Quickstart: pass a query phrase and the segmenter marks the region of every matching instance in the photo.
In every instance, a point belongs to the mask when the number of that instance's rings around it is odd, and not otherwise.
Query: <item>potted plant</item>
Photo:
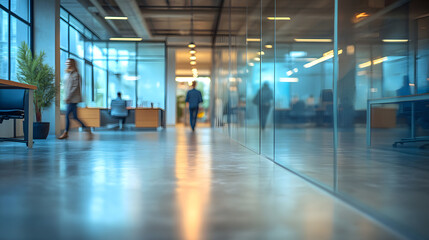
[[[52,67],[44,63],[45,54],[42,50],[39,54],[33,54],[28,45],[24,42],[22,42],[18,50],[17,63],[17,78],[19,82],[37,86],[37,90],[34,91],[34,104],[36,116],[36,121],[33,126],[33,135],[34,139],[46,139],[49,133],[49,122],[42,122],[42,110],[50,106],[52,103],[56,94],[56,89],[54,83],[54,72]]]

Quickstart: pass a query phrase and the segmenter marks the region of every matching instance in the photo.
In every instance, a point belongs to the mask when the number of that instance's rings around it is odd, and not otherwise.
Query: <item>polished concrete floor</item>
[[[16,143],[0,143],[0,239],[180,239],[187,240],[210,239],[218,240],[235,239],[400,239],[392,231],[277,165],[224,136],[209,129],[198,129],[195,134],[186,129],[168,129],[157,132],[96,132],[92,141],[86,140],[84,133],[73,133],[70,139],[61,141],[53,138],[36,142],[33,150],[27,150],[24,145]]]

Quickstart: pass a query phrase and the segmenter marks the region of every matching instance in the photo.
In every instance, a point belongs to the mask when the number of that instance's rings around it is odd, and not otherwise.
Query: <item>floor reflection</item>
[[[178,218],[179,216],[180,233],[183,240],[196,240],[205,239],[204,234],[205,230],[204,227],[206,223],[206,216],[210,192],[210,167],[211,161],[210,154],[205,154],[198,151],[198,137],[194,134],[187,136],[183,133],[178,135],[178,144],[176,148],[175,169],[175,175],[177,179],[176,195],[176,202],[179,213]],[[204,154],[204,157],[198,157],[197,154],[199,155]],[[185,145],[186,143],[194,146],[192,147]]]

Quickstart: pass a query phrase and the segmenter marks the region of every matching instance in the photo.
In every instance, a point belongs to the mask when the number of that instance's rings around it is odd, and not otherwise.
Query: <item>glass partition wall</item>
[[[429,196],[424,190],[429,176],[427,143],[429,138],[429,2],[424,0],[394,1],[305,0],[301,1],[285,0],[226,0],[221,15],[218,34],[213,48],[214,125],[239,143],[355,205],[372,216],[407,236],[428,238],[429,234],[424,226],[429,210],[423,207]]]
[[[72,58],[76,60],[82,77],[82,89],[84,98],[84,102],[80,104],[83,107],[100,107],[105,108],[110,107],[111,100],[116,99],[118,91],[122,93],[122,98],[127,101],[128,107],[152,107],[165,108],[165,86],[166,72],[165,42],[122,42],[102,41],[79,21],[64,9],[61,9],[60,35],[61,43],[61,59],[62,67],[61,72],[64,73],[64,64],[67,58]],[[65,109],[63,89],[64,84],[61,84],[61,109]],[[64,82],[64,76],[61,81]]]

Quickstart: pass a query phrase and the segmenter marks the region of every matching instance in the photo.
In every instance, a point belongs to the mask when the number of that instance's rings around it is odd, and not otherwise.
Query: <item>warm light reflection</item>
[[[210,195],[211,162],[210,155],[201,156],[199,157],[194,155],[194,152],[188,152],[187,144],[195,144],[194,141],[198,141],[195,135],[191,136],[188,136],[184,134],[178,134],[175,159],[175,175],[177,180],[176,191],[176,201],[180,226],[181,239],[186,240],[195,240],[204,239],[204,227],[206,219],[205,213],[209,203]],[[198,155],[208,151],[204,151],[204,149],[200,149],[201,152],[196,151]],[[204,145],[195,145],[199,147]]]
[[[382,39],[383,42],[390,43],[404,43],[410,41],[407,39]]]
[[[332,42],[332,39],[293,39],[297,42]]]
[[[192,65],[196,65],[196,61],[191,61],[190,64]]]
[[[356,14],[355,18],[358,19],[362,18],[367,17],[370,15],[365,12],[363,12],[361,13]]]
[[[264,51],[260,51],[256,53],[259,55],[265,55],[265,52]]]
[[[264,46],[266,47],[264,48],[271,49],[273,48],[273,46],[268,44]]]
[[[364,68],[368,67],[372,65],[376,65],[388,60],[388,57],[383,57],[376,59],[372,61],[368,61],[358,65],[359,68]]]
[[[259,57],[255,57],[254,60],[256,61],[260,61],[260,58]]]
[[[247,38],[246,41],[249,42],[259,42],[262,40],[259,38]]]
[[[196,60],[196,56],[190,56],[190,60]]]
[[[308,63],[304,65],[305,68],[309,68],[318,64],[334,57],[334,53],[333,50],[332,50],[323,54],[323,57],[319,58]],[[341,49],[339,50],[338,51],[338,55],[342,54],[343,50]]]
[[[369,61],[358,65],[360,69],[361,68],[365,68],[371,66],[372,62],[371,64],[371,61]]]
[[[288,21],[292,19],[289,17],[267,17],[268,20],[272,20],[281,21],[279,20]]]

